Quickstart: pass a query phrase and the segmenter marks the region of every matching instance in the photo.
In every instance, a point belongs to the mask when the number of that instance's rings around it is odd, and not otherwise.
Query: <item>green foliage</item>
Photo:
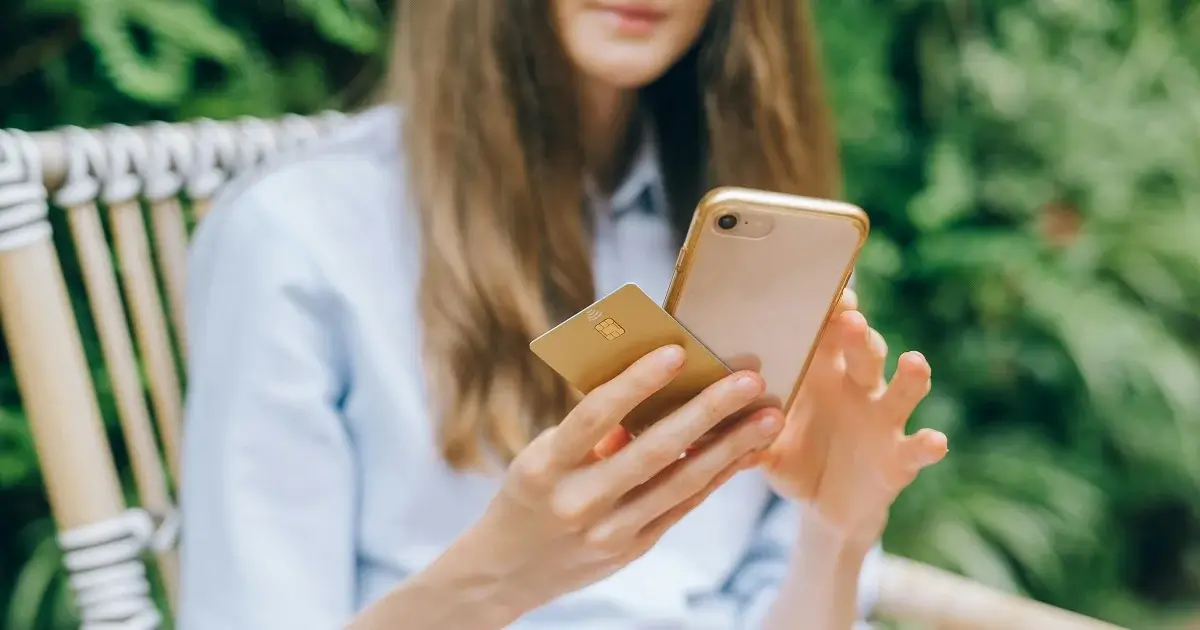
[[[271,116],[293,111],[310,111],[362,101],[372,85],[385,34],[384,6],[362,0],[299,0],[281,3],[244,3],[231,0],[25,0],[0,7],[0,40],[7,43],[0,61],[0,125],[37,130],[64,124],[82,125],[200,117],[227,118],[242,115]]]
[[[935,391],[919,411],[918,422],[948,432],[952,444],[949,460],[924,475],[896,506],[886,542],[890,549],[1133,627],[1145,627],[1166,602],[1196,599],[1199,574],[1184,561],[1200,547],[1200,358],[1194,332],[1200,328],[1200,248],[1195,248],[1200,198],[1200,121],[1195,115],[1200,10],[1159,0],[1083,2],[1033,0],[990,3],[940,2],[875,3],[850,1],[821,7],[849,172],[850,195],[870,210],[875,229],[862,264],[864,302],[895,349],[921,348],[935,368]]]
[[[1200,8],[1181,0],[902,0],[845,0],[817,4],[846,163],[848,195],[870,211],[874,230],[861,264],[863,301],[895,350],[921,348],[935,368],[935,388],[916,421],[950,435],[951,457],[921,477],[896,505],[885,543],[889,550],[967,573],[975,578],[1134,627],[1149,627],[1171,609],[1200,599],[1200,346],[1195,335],[1200,323],[1200,129]],[[25,128],[302,112],[353,104],[365,98],[379,70],[388,8],[363,0],[298,0],[288,3],[243,3],[232,0],[26,0],[0,7],[0,41],[15,42],[0,59],[0,125]],[[0,542],[0,627],[27,630],[63,627],[70,619],[34,452],[9,369],[0,370]]]

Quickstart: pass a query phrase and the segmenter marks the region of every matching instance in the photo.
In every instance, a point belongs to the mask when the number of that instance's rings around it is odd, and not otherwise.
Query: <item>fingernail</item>
[[[782,427],[782,419],[776,414],[768,414],[757,421],[759,432],[765,437],[773,437],[779,432]]]
[[[748,389],[757,387],[758,381],[754,376],[747,374],[739,377],[736,382],[736,387],[743,389]]]
[[[672,369],[677,368],[682,364],[684,357],[684,350],[679,346],[673,344],[662,349],[659,358],[665,368]]]

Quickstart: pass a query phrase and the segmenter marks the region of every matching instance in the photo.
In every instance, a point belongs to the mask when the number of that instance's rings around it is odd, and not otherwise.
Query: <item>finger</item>
[[[623,496],[630,490],[646,482],[676,461],[690,446],[721,421],[737,412],[757,398],[765,390],[762,377],[752,372],[743,371],[728,376],[707,388],[697,396],[662,420],[654,424],[625,448],[589,471],[597,481],[613,499]]]
[[[879,387],[883,381],[883,369],[887,354],[887,346],[881,335],[869,326],[865,317],[857,311],[848,311],[842,318],[841,340],[846,362],[846,373],[853,383],[864,389],[873,390]]]
[[[839,312],[853,310],[858,310],[859,300],[856,292],[852,289],[848,287],[843,290],[836,308],[836,312]]]
[[[838,312],[832,317],[818,340],[809,369],[804,380],[804,386],[808,389],[814,388],[818,390],[830,391],[836,387],[839,379],[844,371],[844,358],[842,350],[842,330],[845,325],[844,318],[846,312]]]
[[[913,470],[919,470],[940,462],[948,452],[948,439],[944,434],[933,429],[925,428],[912,435],[905,438],[899,446],[899,458]]]
[[[645,545],[651,545],[660,539],[667,531],[700,505],[713,493],[739,472],[750,467],[749,458],[745,458],[728,466],[714,478],[699,492],[669,510],[643,528],[636,536]]]
[[[796,494],[795,498],[810,498],[814,496],[829,459],[829,452],[832,439],[838,429],[834,415],[820,412],[821,406],[816,405],[812,400],[800,400],[786,418],[784,429],[767,450],[756,456],[757,463],[771,472],[787,471],[787,476],[793,480],[792,487]]]
[[[611,430],[593,449],[594,460],[597,461],[608,458],[630,443],[632,436],[624,427],[619,425]]]
[[[890,420],[894,426],[903,427],[914,412],[917,406],[931,390],[931,369],[921,352],[909,351],[900,356],[894,376],[879,400],[882,410],[882,415]]]
[[[592,451],[624,418],[633,408],[666,385],[676,376],[684,361],[684,351],[679,345],[669,345],[647,354],[613,379],[590,392],[567,416],[552,434],[551,459],[554,465],[560,468],[572,468],[588,457]]]
[[[595,533],[615,539],[631,538],[651,522],[702,491],[725,470],[738,461],[752,463],[754,458],[749,456],[767,446],[780,430],[783,423],[782,412],[777,409],[765,409],[753,414],[734,428],[695,453],[678,460],[644,486],[631,493],[604,522],[597,525]]]

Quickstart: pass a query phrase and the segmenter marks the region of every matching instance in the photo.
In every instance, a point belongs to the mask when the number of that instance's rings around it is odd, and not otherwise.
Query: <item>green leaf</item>
[[[178,0],[126,0],[128,8],[128,19],[138,23],[157,36],[158,41],[167,42],[188,52],[199,58],[206,58],[218,61],[225,65],[233,65],[245,59],[248,51],[241,39],[229,28],[216,20],[209,9],[200,4]]]
[[[38,543],[31,556],[17,574],[15,586],[10,597],[8,612],[4,626],[8,630],[41,630],[42,611],[46,608],[47,603],[56,599],[57,580],[61,570],[61,557],[53,537],[47,536]]]
[[[84,3],[80,16],[85,37],[91,42],[101,63],[116,87],[132,98],[157,105],[169,105],[179,102],[184,96],[190,81],[190,66],[193,58],[186,49],[171,41],[158,39],[154,53],[148,55],[140,52],[129,31],[131,19],[127,4],[113,0]]]
[[[931,183],[923,193],[914,198],[909,208],[909,217],[915,226],[924,231],[937,231],[974,211],[974,179],[968,168],[962,149],[950,138],[944,137],[932,148],[927,175]]]

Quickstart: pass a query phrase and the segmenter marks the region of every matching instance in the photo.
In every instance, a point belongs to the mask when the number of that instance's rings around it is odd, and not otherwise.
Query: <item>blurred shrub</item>
[[[849,196],[869,210],[875,228],[862,262],[863,300],[896,351],[915,347],[927,353],[935,371],[935,391],[919,411],[917,423],[947,431],[953,444],[949,460],[927,473],[897,504],[886,541],[889,550],[964,572],[978,579],[1134,627],[1156,623],[1160,612],[1200,598],[1200,327],[1200,75],[1200,8],[1182,0],[904,0],[817,2],[844,149]],[[22,0],[0,6],[0,125],[24,128],[302,112],[359,103],[377,78],[387,7],[364,0],[304,0],[244,3],[228,0]],[[0,383],[0,628],[27,630],[64,627],[70,619],[33,449],[6,360]]]
[[[921,478],[896,506],[886,542],[891,550],[968,573],[978,579],[1136,627],[1147,627],[1151,610],[1197,597],[1200,499],[1200,355],[1195,332],[1200,329],[1200,121],[1194,105],[1200,101],[1200,11],[1194,3],[1097,1],[905,2],[892,4],[852,0],[821,5],[846,154],[851,197],[868,207],[875,228],[862,264],[864,303],[895,349],[922,349],[935,367],[934,390],[917,420],[951,435],[951,457]]]

